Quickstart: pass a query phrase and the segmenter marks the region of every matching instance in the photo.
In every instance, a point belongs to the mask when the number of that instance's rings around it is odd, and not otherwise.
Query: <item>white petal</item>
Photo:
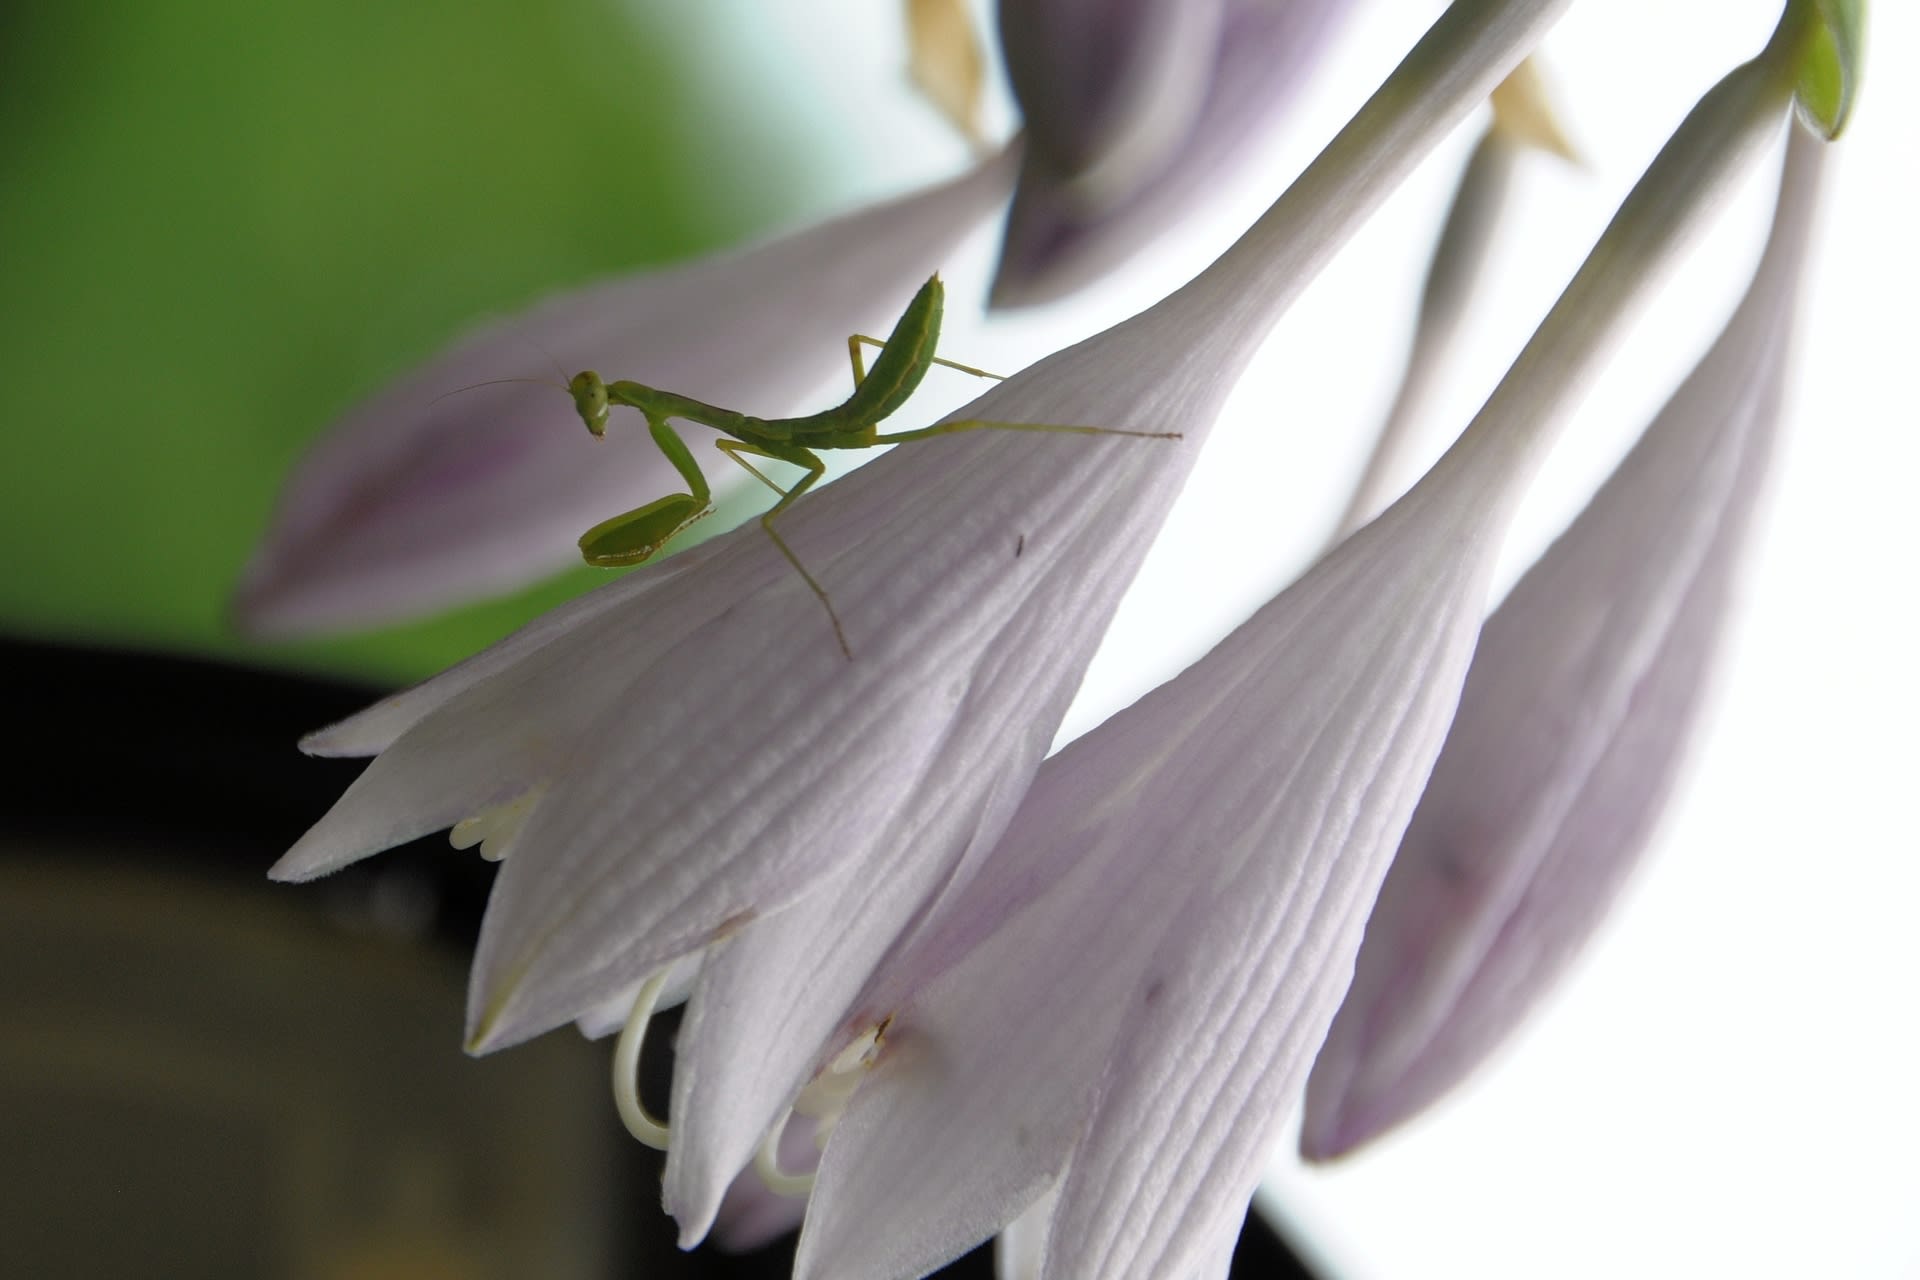
[[[1006,836],[954,910],[955,928],[980,938],[978,902],[1007,884],[1052,885],[970,952],[931,929],[925,951],[904,963],[924,985],[895,1020],[917,1052],[900,1068],[884,1057],[829,1146],[802,1248],[801,1274],[906,1275],[1007,1219],[1053,1168],[1067,1167],[1048,1247],[1048,1276],[1147,1277],[1188,1274],[1216,1264],[1220,1205],[1246,1205],[1274,1136],[1348,978],[1362,922],[1443,737],[1473,644],[1493,554],[1521,487],[1658,265],[1670,259],[1747,149],[1716,165],[1680,162],[1760,135],[1754,113],[1785,104],[1763,76],[1735,75],[1737,93],[1712,95],[1628,206],[1475,424],[1423,482],[1181,677],[1065,750],[1041,775]],[[1117,1032],[1083,1009],[1109,1007],[1114,986],[1127,994]],[[1097,1088],[1083,1139],[1065,1155],[1089,1085]],[[907,1165],[912,1153],[953,1149],[937,1173]],[[1057,844],[1079,860],[1063,876],[1043,851]],[[1051,1128],[1037,1130],[1026,1109],[1037,1090]],[[1478,20],[1456,6],[1440,27]],[[990,1033],[995,1010],[1019,1015]],[[1056,1015],[1063,986],[1074,1009]]]
[[[692,1248],[705,1233],[728,1183],[746,1165],[763,1136],[822,1064],[812,1046],[838,1045],[866,1028],[844,1025],[851,1006],[899,928],[932,891],[927,878],[943,868],[928,860],[907,860],[877,876],[844,872],[825,881],[793,906],[715,947],[677,1037],[672,1112],[676,1119],[665,1175],[664,1205],[680,1222],[682,1248]]]
[[[1753,286],[1721,337],[1598,495],[1489,620],[1452,732],[1369,923],[1354,982],[1309,1082],[1302,1147],[1312,1159],[1339,1155],[1426,1106],[1485,1059],[1555,982],[1601,921],[1655,822],[1706,685],[1731,581],[1770,452],[1822,144],[1796,130],[1772,239]]]
[[[1414,454],[1414,433],[1431,391],[1465,329],[1463,321],[1503,207],[1520,145],[1496,126],[1483,134],[1462,174],[1430,264],[1420,304],[1418,321],[1400,384],[1379,435],[1333,537],[1335,543],[1374,516],[1405,488],[1409,454]]]
[[[475,655],[422,682],[387,697],[348,718],[307,735],[299,745],[306,754],[329,757],[377,756],[430,712],[489,677],[514,666],[533,653],[601,613],[625,603],[666,576],[681,572],[705,560],[708,548],[701,545],[659,563],[638,568],[600,588],[551,609]]]
[[[575,1019],[576,1027],[588,1039],[603,1039],[622,1030],[645,983],[641,982],[623,990],[610,999],[585,1010]],[[675,1008],[688,1000],[706,957],[706,952],[687,956],[676,963],[655,997],[653,1006],[655,1013]]]
[[[1235,1251],[1249,1215],[1249,1204],[1225,1205],[1215,1216],[1214,1224],[1203,1232],[1204,1239],[1193,1252],[1202,1260],[1186,1273],[1187,1280],[1230,1280]]]
[[[1047,886],[971,952],[936,934],[902,965],[926,982],[889,1026],[889,1046],[828,1143],[795,1274],[862,1277],[918,1274],[1003,1226],[1066,1164],[1119,1032],[1143,991],[1149,1001],[1180,999],[1142,976],[1181,899],[1247,889],[1242,880],[1274,868],[1253,852],[1275,843],[1271,825],[1249,824],[1248,796],[1258,796],[1260,820],[1311,824],[1314,810],[1268,797],[1289,778],[1288,751],[1326,750],[1337,777],[1312,779],[1323,790],[1345,783],[1363,792],[1374,774],[1353,761],[1381,755],[1379,746],[1358,750],[1344,738],[1317,747],[1312,726],[1353,712],[1338,693],[1356,678],[1353,663],[1397,661],[1401,679],[1443,710],[1452,690],[1426,687],[1403,651],[1439,630],[1464,650],[1475,612],[1462,606],[1437,619],[1429,597],[1461,594],[1460,563],[1483,576],[1485,556],[1459,555],[1458,539],[1412,536],[1459,531],[1429,519],[1405,534],[1370,528],[1199,665],[1049,761],[1001,844],[948,916],[965,923],[986,917],[979,903]],[[1319,677],[1335,652],[1345,674],[1325,696],[1288,700],[1308,674]],[[1156,1121],[1142,1126],[1145,1146],[1173,1158],[1191,1135],[1160,1136]],[[1398,706],[1380,706],[1368,725],[1390,737],[1401,719]],[[1161,1276],[1204,1265],[1197,1257],[1162,1259]],[[1223,848],[1238,851],[1231,885],[1213,862]],[[1469,485],[1453,511],[1484,509],[1483,492]],[[1184,1060],[1213,1042],[1182,1037],[1171,1048]],[[1414,761],[1414,777],[1400,780],[1407,811],[1426,761]],[[1373,548],[1386,541],[1404,570],[1391,574]],[[1356,611],[1368,620],[1372,646],[1353,643]],[[1401,549],[1415,541],[1436,549],[1411,560]],[[1323,802],[1345,813],[1362,806],[1347,798]],[[1347,836],[1342,826],[1323,833],[1329,843]],[[1427,729],[1436,751],[1441,725]]]
[[[1092,945],[1104,930],[1143,927],[1152,914],[1123,892],[1100,858],[1088,857],[1047,902],[1068,904],[1058,911],[1028,910],[994,934],[993,943],[929,984],[913,1005],[895,1011],[878,1061],[852,1098],[824,1153],[795,1265],[795,1280],[862,1280],[920,1275],[958,1256],[1012,1222],[1052,1184],[1079,1135],[1103,1051],[1111,1039],[1133,973]],[[1061,816],[1051,823],[1015,828],[993,857],[1004,865],[1044,856],[1051,835],[1069,820]],[[1010,985],[1021,992],[1017,1005],[1009,1001]]]
[[[724,597],[701,593],[665,612],[651,608],[662,588],[680,576],[670,570],[632,574],[597,593],[610,599],[571,610],[572,627],[556,635],[539,623],[496,646],[522,651],[518,662],[497,661],[491,649],[443,676],[373,708],[365,725],[354,719],[325,732],[327,746],[394,731],[397,721],[418,715],[368,766],[322,819],[269,872],[277,880],[306,880],[453,823],[568,771],[582,745],[578,726],[591,724],[635,674],[704,619],[698,610],[724,608]],[[530,814],[517,839],[522,843],[553,797],[549,793]],[[629,611],[645,610],[646,625],[637,627]]]
[[[1284,650],[1268,671],[1241,677],[1227,722],[1209,725],[1203,752],[1220,763],[1186,793],[1189,803],[1212,803],[1182,846],[1206,851],[1208,824],[1230,814],[1207,864],[1220,870],[1190,896],[1160,946],[1122,1032],[1084,1142],[1075,1152],[1050,1239],[1048,1277],[1088,1275],[1110,1280],[1178,1273],[1201,1264],[1207,1206],[1247,1199],[1350,974],[1361,925],[1436,753],[1466,668],[1485,572],[1513,501],[1562,418],[1656,278],[1785,117],[1787,81],[1764,59],[1737,69],[1704,97],[1636,187],[1587,261],[1462,439],[1406,498],[1357,533],[1178,683],[1218,669],[1249,631]],[[1221,757],[1236,720],[1262,715],[1267,736],[1238,743],[1244,753],[1267,750],[1273,798],[1250,801],[1232,791],[1244,763]],[[1404,546],[1395,574],[1431,555],[1423,580],[1397,576],[1367,587],[1368,556],[1392,568],[1394,540]],[[1281,855],[1257,861],[1254,847]]]
[[[1056,1201],[1055,1193],[1049,1192],[1036,1201],[1029,1209],[1005,1227],[994,1241],[994,1259],[996,1280],[1038,1280],[1044,1256],[1046,1235]]]
[[[1471,648],[1494,539],[1480,514],[1454,504],[1488,497],[1478,486],[1460,485],[1423,505],[1421,490],[1353,538],[1188,673],[1139,704],[1125,729],[1164,741],[1153,773],[1128,788],[1143,812],[1165,808],[1183,816],[1176,838],[1154,852],[1197,878],[1135,985],[1085,1141],[1074,1155],[1051,1238],[1048,1276],[1146,1277],[1179,1274],[1203,1266],[1213,1207],[1247,1200],[1281,1120],[1345,984],[1367,907],[1439,746]]]

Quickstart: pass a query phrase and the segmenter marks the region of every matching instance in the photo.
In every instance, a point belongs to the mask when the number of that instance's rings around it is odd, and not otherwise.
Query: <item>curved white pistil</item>
[[[669,1128],[647,1111],[639,1096],[637,1072],[646,1029],[672,969],[670,964],[642,984],[615,1048],[612,1070],[612,1087],[617,1110],[630,1133],[639,1141],[657,1150],[666,1151],[670,1137]]]

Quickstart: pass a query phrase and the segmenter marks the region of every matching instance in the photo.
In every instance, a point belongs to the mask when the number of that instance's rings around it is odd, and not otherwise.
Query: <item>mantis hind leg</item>
[[[863,344],[884,350],[886,341],[862,334],[854,334],[848,338],[848,347],[853,369],[854,381],[856,388],[865,380],[866,368],[861,348]],[[1004,380],[1004,376],[937,356],[931,357],[931,362],[975,376],[993,380]]]
[[[773,520],[820,479],[826,469],[823,460],[811,450],[795,446],[764,446],[728,439],[716,441],[719,449],[778,495],[780,500],[760,518],[761,526],[775,546],[821,603],[827,614],[840,649],[850,662],[853,656],[841,622],[826,591],[802,563],[796,554],[774,527]],[[747,459],[747,455],[776,459],[802,468],[807,472],[790,488],[783,488]]]

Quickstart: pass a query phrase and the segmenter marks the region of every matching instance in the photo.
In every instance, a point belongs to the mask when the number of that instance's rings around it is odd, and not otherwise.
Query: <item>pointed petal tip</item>
[[[1009,266],[1004,256],[997,265],[986,296],[986,308],[990,311],[1003,311],[1016,310],[1025,305],[1031,305],[1033,300],[1024,297],[1020,284],[1011,276]]]
[[[1298,1143],[1298,1153],[1303,1161],[1313,1164],[1326,1164],[1345,1158],[1374,1135],[1350,1123],[1343,1112],[1335,1112],[1328,1115],[1318,1116],[1311,1113],[1303,1126]]]
[[[683,1194],[675,1197],[674,1179],[670,1176],[663,1182],[662,1207],[678,1223],[677,1242],[681,1251],[690,1251],[703,1244],[712,1231],[729,1186],[737,1178],[759,1178],[750,1164],[745,1171],[736,1170],[732,1176],[721,1178],[718,1185],[706,1185],[704,1181],[697,1181],[693,1186],[680,1188]]]
[[[482,1057],[525,1040],[529,1036],[514,1036],[498,1017],[498,1010],[490,1011],[477,1023],[468,1027],[463,1043],[463,1051],[472,1057]]]
[[[293,563],[289,552],[273,543],[269,534],[243,568],[224,606],[224,622],[229,631],[246,639],[268,642],[318,638],[367,630],[394,619],[392,609],[383,612],[378,599],[370,597],[363,584],[343,582],[314,568]]]
[[[296,744],[299,751],[308,756],[324,758],[351,758],[377,754],[380,748],[376,747],[370,749],[359,744],[352,729],[360,717],[356,716],[323,727],[303,735]]]
[[[482,1057],[531,1037],[527,1035],[515,1035],[510,1024],[504,1015],[511,996],[511,990],[506,996],[481,1004],[476,1014],[470,1015],[462,1050],[473,1057]],[[476,972],[475,981],[480,980]]]
[[[272,639],[274,613],[272,582],[260,571],[257,560],[247,566],[224,605],[224,623],[228,631],[250,639]]]
[[[1005,312],[1044,306],[1070,294],[1084,281],[1084,276],[1016,260],[1018,256],[1003,252],[988,290],[986,304],[988,311]]]
[[[717,1203],[705,1205],[704,1211],[693,1209],[682,1212],[669,1205],[667,1211],[675,1218],[679,1225],[677,1241],[679,1249],[688,1253],[704,1243],[711,1229],[717,1209]]]
[[[352,859],[341,859],[329,843],[317,838],[317,833],[326,825],[324,817],[297,840],[267,871],[269,880],[285,883],[301,883],[317,878],[337,869]]]
[[[1323,1073],[1321,1067],[1330,1060],[1324,1051],[1310,1073],[1303,1103],[1298,1153],[1305,1162],[1323,1165],[1344,1159],[1399,1127],[1424,1109],[1428,1100],[1417,1091],[1417,1076],[1402,1074],[1387,1080],[1369,1079],[1363,1084],[1347,1073],[1336,1071]]]
[[[280,883],[302,883],[314,878],[321,873],[306,870],[297,863],[290,852],[275,862],[266,873],[269,880]]]
[[[496,985],[478,966],[472,973],[468,1018],[464,1048],[471,1056],[484,1056],[528,1041],[571,1022],[582,1010],[569,1006],[558,1010],[529,984],[527,967],[523,966]]]

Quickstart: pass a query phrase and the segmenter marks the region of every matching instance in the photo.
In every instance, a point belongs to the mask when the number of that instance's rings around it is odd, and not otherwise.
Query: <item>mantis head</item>
[[[580,372],[568,381],[567,388],[574,400],[578,413],[592,435],[599,438],[605,434],[609,412],[609,399],[605,383],[597,373],[589,370]]]

